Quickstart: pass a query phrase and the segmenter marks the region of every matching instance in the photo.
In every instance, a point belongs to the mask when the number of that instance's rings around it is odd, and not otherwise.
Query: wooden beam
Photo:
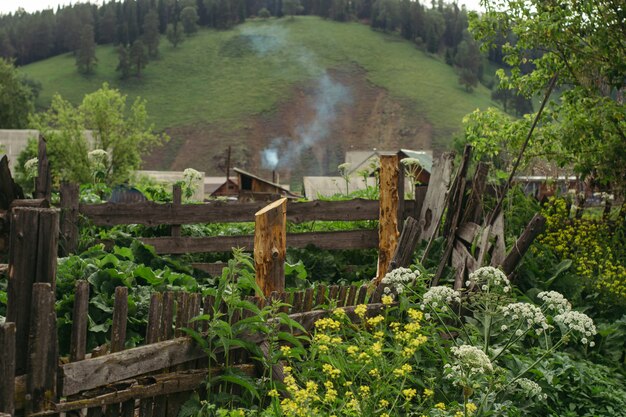
[[[399,169],[398,154],[393,155],[380,155],[380,200],[379,223],[379,251],[376,283],[377,285],[387,272],[398,242],[399,233],[398,230],[398,214],[399,200],[398,181]]]
[[[254,236],[246,236],[187,237],[175,238],[166,237],[152,238],[139,238],[142,242],[153,246],[158,254],[175,254],[217,252],[228,252],[235,248],[242,248],[247,251],[252,251],[254,246]],[[368,249],[378,247],[378,230],[355,230],[353,231],[294,233],[287,234],[288,247],[295,248],[302,248],[312,245],[320,249],[336,250],[341,249]]]
[[[423,204],[419,220],[422,225],[421,239],[426,240],[431,239],[437,231],[446,203],[446,199],[450,185],[452,175],[454,155],[453,153],[443,153],[441,157],[435,160],[433,164],[433,170]]]
[[[285,285],[284,266],[286,254],[286,217],[287,199],[283,198],[266,206],[255,214],[254,256],[256,275],[256,281],[264,296],[268,297],[273,291],[284,292]]]
[[[180,184],[174,184],[172,193],[173,199],[173,204],[179,208],[182,204],[182,188]],[[176,238],[181,236],[181,224],[175,224],[171,226],[171,236]]]

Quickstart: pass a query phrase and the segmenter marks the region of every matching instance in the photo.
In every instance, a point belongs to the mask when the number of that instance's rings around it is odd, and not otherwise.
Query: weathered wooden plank
[[[179,223],[184,224],[226,222],[254,222],[254,214],[265,206],[266,202],[223,202],[218,201],[201,204],[185,204],[180,206],[170,203],[159,203],[149,202],[129,204],[116,203],[94,204],[79,204],[79,212],[90,219],[95,225],[104,226],[112,226],[122,224],[139,224],[151,226],[173,224]],[[298,223],[315,220],[322,221],[338,221],[373,220],[378,218],[379,204],[376,200],[355,199],[347,201],[288,202],[287,213],[287,219],[291,222]]]
[[[546,218],[540,214],[535,214],[525,229],[507,255],[502,265],[502,268],[506,275],[510,275],[514,270],[536,237],[538,235],[543,231],[546,222]]]
[[[468,222],[463,224],[457,229],[456,236],[467,244],[472,245],[476,243],[477,237],[481,231],[481,226],[477,224],[472,222]]]
[[[36,198],[41,198],[49,201],[51,196],[51,175],[50,166],[47,154],[45,138],[40,133],[39,137],[38,148],[38,174],[35,183],[35,189],[34,193]]]
[[[88,310],[89,294],[89,283],[84,280],[78,280],[75,285],[74,304],[72,318],[72,329],[70,347],[70,362],[79,361],[85,359],[87,340]]]
[[[151,295],[149,311],[148,318],[148,323],[146,331],[146,343],[149,344],[158,342],[162,333],[161,330],[161,316],[163,309],[163,294],[156,292]]]
[[[50,204],[49,200],[42,198],[37,198],[35,199],[14,199],[11,203],[9,208],[12,210],[19,207],[28,208],[49,208]]]
[[[9,166],[8,158],[5,154],[0,160],[0,209],[8,210],[12,201],[15,199],[23,199],[24,195],[22,189],[13,180]]]
[[[169,340],[173,337],[174,333],[173,325],[174,321],[174,304],[175,294],[170,291],[166,291],[163,296],[163,307],[161,319],[161,331],[160,340]]]
[[[411,217],[408,217],[404,223],[398,244],[392,258],[387,271],[388,272],[400,267],[407,267],[411,264],[416,247],[419,242],[421,229],[418,221]]]
[[[346,302],[345,305],[348,306],[353,306],[356,298],[357,288],[354,284],[349,286],[348,294],[346,298]]]
[[[487,178],[489,170],[489,165],[484,162],[479,162],[476,169],[472,182],[472,187],[468,202],[462,218],[461,224],[464,224],[468,222],[479,224],[483,216],[483,207],[482,202],[485,192],[487,182]]]
[[[128,309],[128,288],[119,286],[115,288],[115,293],[114,306],[112,318],[111,332],[110,351],[113,353],[118,352],[123,350],[125,346]]]
[[[228,265],[223,262],[217,262],[215,263],[192,263],[193,268],[207,273],[211,276],[221,276],[223,269]]]
[[[10,243],[11,250],[9,254],[7,321],[16,323],[16,346],[26,346],[29,332],[32,294],[32,284],[36,282],[49,282],[54,290],[56,272],[59,210],[49,209],[17,208],[12,211]],[[24,373],[26,366],[26,349],[19,349],[16,353],[16,372],[20,374]]]
[[[205,353],[195,345],[194,341],[186,336],[174,339],[138,347],[96,358],[86,359],[82,361],[65,364],[59,367],[61,385],[62,389],[61,395],[66,396],[129,379],[151,372],[167,368],[204,357]],[[314,311],[293,314],[289,317],[301,324],[307,331],[312,329],[315,321],[332,313],[326,310],[316,310]],[[258,333],[248,335],[241,335],[243,339],[254,343],[258,343],[265,339],[265,335]],[[384,307],[380,304],[368,304],[368,314],[376,314]],[[343,307],[346,312],[354,321],[357,317],[354,313],[354,307]]]
[[[313,303],[314,289],[310,287],[305,290],[305,293],[303,303],[303,311],[310,311],[313,307]]]
[[[318,307],[326,304],[327,301],[326,296],[326,286],[323,284],[317,286],[317,291],[315,301],[315,307]]]
[[[78,244],[79,234],[78,222],[79,216],[78,210],[79,200],[79,185],[65,182],[61,184],[60,193],[60,203],[61,209],[60,222],[61,244],[63,255],[68,255],[76,252]]]
[[[49,405],[57,400],[57,369],[58,361],[56,323],[55,296],[51,283],[34,283],[32,291],[32,312],[29,338],[28,343],[27,380],[26,378],[28,396],[25,404],[26,414],[50,409]]]
[[[358,295],[355,301],[356,305],[363,304],[365,301],[367,294],[368,290],[368,286],[367,284],[363,284],[359,289],[358,291]]]
[[[422,240],[430,239],[433,235],[438,227],[440,219],[445,207],[446,198],[450,185],[452,175],[454,155],[453,153],[444,153],[434,161],[433,168],[424,200],[419,220],[422,225],[422,230],[420,234]]]
[[[501,265],[504,261],[506,256],[506,246],[504,230],[504,217],[503,212],[500,212],[493,224],[492,235],[495,236],[495,240],[493,244],[493,251],[491,255],[491,260],[490,264],[493,266]]]
[[[15,388],[14,379],[15,375],[16,343],[15,337],[16,333],[16,328],[15,323],[7,322],[0,324],[0,350],[2,353],[0,356],[0,413],[6,413],[13,415],[15,408]]]
[[[379,250],[376,283],[379,283],[387,272],[398,242],[399,233],[398,230],[398,215],[399,193],[398,189],[399,159],[397,154],[395,155],[380,155],[380,195],[379,228]]]
[[[272,203],[255,213],[254,257],[256,276],[256,282],[261,290],[263,295],[267,296],[273,291],[283,292],[285,287],[285,275],[284,266],[286,254],[286,215],[287,199],[283,198]]]
[[[254,246],[254,236],[217,236],[213,237],[191,237],[173,238],[169,237],[141,238],[142,242],[153,246],[158,254],[179,254],[213,252],[227,252],[235,248],[242,248],[247,251],[252,251]],[[293,233],[287,234],[287,246],[293,248],[303,248],[312,245],[320,249],[336,250],[341,249],[363,249],[376,248],[378,244],[378,230],[354,230],[352,231]]]

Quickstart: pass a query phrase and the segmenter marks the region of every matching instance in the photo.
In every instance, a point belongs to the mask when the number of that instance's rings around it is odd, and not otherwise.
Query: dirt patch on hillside
[[[204,171],[209,175],[221,175],[220,164],[224,166],[226,149],[232,145],[232,164],[267,177],[271,177],[271,170],[262,165],[261,151],[275,144],[280,158],[297,149],[296,155],[288,161],[286,157],[279,161],[278,169],[282,182],[305,175],[324,175],[337,173],[337,164],[344,162],[345,152],[351,150],[396,150],[400,148],[417,149],[431,149],[432,128],[423,117],[416,115],[412,103],[391,98],[386,90],[373,85],[367,80],[365,72],[357,68],[346,70],[329,70],[328,77],[334,86],[341,86],[341,96],[335,106],[328,106],[320,110],[320,99],[325,106],[329,100],[320,95],[320,83],[313,81],[295,87],[289,99],[279,105],[275,111],[237,121],[235,129],[226,122],[207,125],[184,126],[166,129],[172,140],[146,157],[144,165],[146,169],[163,169],[180,170],[189,167]]]

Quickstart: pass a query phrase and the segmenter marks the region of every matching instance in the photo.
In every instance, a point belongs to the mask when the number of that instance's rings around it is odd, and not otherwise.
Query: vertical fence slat
[[[326,304],[326,286],[322,284],[317,287],[317,292],[315,302],[316,307],[318,307]]]
[[[182,204],[182,190],[180,184],[173,184],[173,204],[179,206]],[[171,237],[177,238],[181,236],[181,225],[171,225]]]
[[[305,291],[305,293],[303,303],[303,311],[308,312],[306,311],[311,311],[313,307],[313,303],[314,289],[309,287]]]
[[[174,298],[175,294],[170,291],[164,292],[163,301],[163,305],[161,335],[161,340],[169,340],[173,337],[174,309]]]
[[[351,285],[349,288],[348,294],[347,296],[345,305],[348,306],[353,306],[355,302],[356,295],[357,289],[355,285]]]
[[[111,340],[110,349],[111,353],[118,352],[124,350],[124,346],[126,337],[126,329],[128,310],[128,288],[119,286],[115,288],[115,296],[111,330]]]
[[[60,193],[61,218],[60,229],[61,234],[63,255],[68,255],[76,252],[78,246],[79,234],[78,222],[79,214],[79,185],[65,182],[61,184]]]
[[[396,247],[399,233],[398,230],[398,210],[399,202],[398,181],[399,169],[398,155],[380,155],[380,189],[379,230],[379,246],[378,269],[376,283],[378,284],[386,273]]]
[[[339,293],[339,286],[337,285],[331,285],[329,288],[328,299],[329,305],[332,301],[336,301]]]
[[[365,301],[367,294],[368,290],[368,286],[367,284],[363,284],[359,289],[356,301],[356,304],[363,304]]]
[[[14,410],[15,372],[16,346],[15,342],[16,328],[15,323],[10,322],[0,323],[0,350],[2,353],[0,356],[0,413],[6,413],[13,416]]]
[[[342,285],[339,289],[339,293],[338,297],[337,304],[338,307],[342,307],[346,305],[346,299],[347,295],[348,287],[344,285]]]
[[[28,397],[25,404],[26,414],[43,411],[51,408],[51,404],[56,402],[56,397],[58,357],[55,303],[55,296],[50,283],[34,283],[32,291],[32,312],[28,348],[27,375],[26,379]]]
[[[70,347],[70,361],[74,362],[85,359],[87,339],[88,312],[89,292],[89,283],[84,280],[77,280],[75,286],[75,290],[73,311],[72,320],[72,329]]]

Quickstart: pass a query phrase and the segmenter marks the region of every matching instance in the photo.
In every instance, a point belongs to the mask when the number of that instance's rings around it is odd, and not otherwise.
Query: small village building
[[[239,201],[271,201],[283,197],[291,199],[298,199],[303,197],[290,191],[288,185],[282,185],[262,178],[238,168],[232,169],[237,173],[238,177],[239,193]]]

